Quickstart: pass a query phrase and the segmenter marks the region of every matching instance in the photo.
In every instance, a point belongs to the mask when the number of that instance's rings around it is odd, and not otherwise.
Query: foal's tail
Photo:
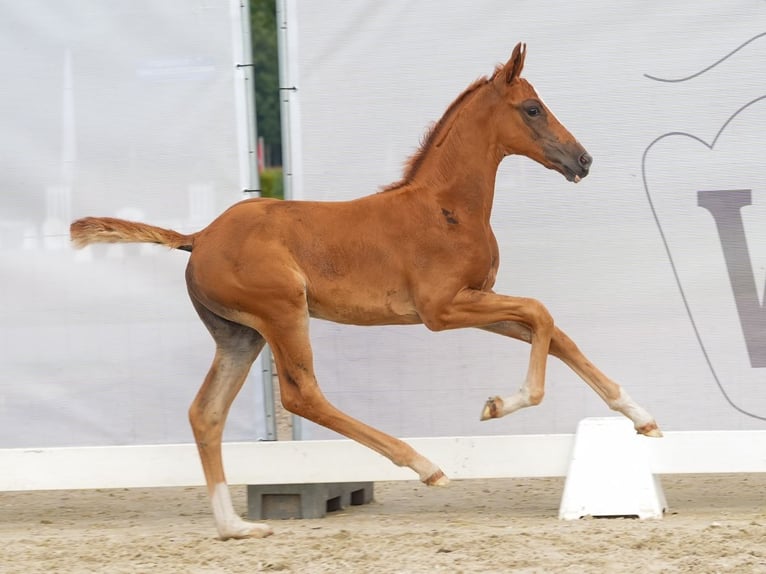
[[[94,243],[152,243],[164,245],[168,247],[192,252],[195,234],[185,235],[176,231],[142,223],[107,217],[86,217],[73,222],[70,227],[70,236],[75,248],[81,248]]]

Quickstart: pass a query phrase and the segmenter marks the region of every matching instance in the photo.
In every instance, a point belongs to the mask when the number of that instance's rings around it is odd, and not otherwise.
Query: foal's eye
[[[530,99],[523,101],[519,107],[522,112],[528,117],[531,118],[544,117],[545,113],[545,109],[540,101],[534,98],[530,98]]]

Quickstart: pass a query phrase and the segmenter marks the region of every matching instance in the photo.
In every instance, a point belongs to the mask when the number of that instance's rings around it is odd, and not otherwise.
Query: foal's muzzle
[[[547,154],[553,165],[551,167],[562,174],[569,181],[576,183],[588,175],[593,159],[578,143],[576,146],[565,148],[552,148]]]

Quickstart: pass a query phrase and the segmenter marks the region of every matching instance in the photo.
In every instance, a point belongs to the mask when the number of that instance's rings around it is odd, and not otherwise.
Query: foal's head
[[[499,107],[496,118],[498,134],[498,142],[504,153],[524,155],[538,162],[547,168],[560,172],[570,181],[577,182],[588,174],[592,159],[585,149],[557,119],[542,101],[530,83],[519,76],[523,68],[526,52],[525,44],[518,43],[506,65],[498,68],[491,80],[505,104]]]

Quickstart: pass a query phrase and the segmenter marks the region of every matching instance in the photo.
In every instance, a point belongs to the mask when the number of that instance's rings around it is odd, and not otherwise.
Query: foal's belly
[[[394,288],[378,290],[369,288],[352,292],[342,288],[332,289],[322,293],[312,293],[311,289],[307,295],[310,316],[343,324],[364,325],[380,325],[417,324],[422,322],[420,317],[409,297]]]

